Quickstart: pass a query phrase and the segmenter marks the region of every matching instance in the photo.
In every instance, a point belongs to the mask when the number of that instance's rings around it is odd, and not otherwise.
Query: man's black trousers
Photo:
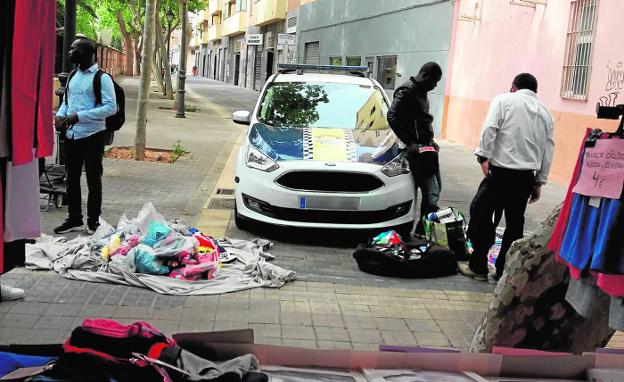
[[[523,237],[525,219],[524,215],[535,181],[534,171],[514,170],[490,166],[490,173],[482,181],[470,207],[470,222],[468,230],[468,236],[472,243],[474,250],[469,263],[471,270],[479,274],[488,274],[487,257],[490,248],[495,242],[497,222],[494,215],[505,214],[506,226],[499,255],[496,262],[497,275],[501,276],[504,270],[505,258],[507,252],[514,241]]]
[[[88,191],[87,214],[87,224],[93,225],[97,225],[101,213],[102,195],[102,183],[101,179],[103,171],[103,156],[104,150],[103,133],[99,132],[86,138],[73,140],[67,139],[64,144],[67,176],[67,191],[69,219],[73,222],[78,222],[82,221],[81,173],[84,164],[87,181]]]

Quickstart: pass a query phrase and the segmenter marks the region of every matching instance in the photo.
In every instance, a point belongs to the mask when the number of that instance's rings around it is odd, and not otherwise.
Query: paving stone
[[[372,317],[353,315],[348,315],[344,314],[343,317],[344,322],[347,328],[358,329],[377,329],[377,324]]]
[[[315,340],[316,336],[314,328],[295,325],[281,325],[282,338],[292,339]]]
[[[449,341],[444,334],[440,333],[417,332],[412,332],[419,346],[449,347],[450,345]]]
[[[263,337],[277,337],[281,338],[282,334],[281,326],[278,324],[261,324],[256,323],[250,324],[250,328],[254,329],[254,336]]]
[[[381,334],[383,339],[383,343],[389,345],[400,345],[413,346],[417,344],[417,343],[412,333],[407,330],[381,330]]]
[[[41,316],[34,326],[34,329],[49,329],[53,330],[66,331],[73,327],[71,326],[75,319],[61,316]]]
[[[80,313],[84,306],[78,305],[74,305],[54,303],[56,304],[51,304],[45,314],[45,315],[50,316],[75,317]]]
[[[215,321],[214,326],[214,330],[217,331],[230,330],[245,329],[249,328],[249,324],[248,322],[238,321]]]
[[[216,313],[215,321],[224,321],[245,322],[249,322],[250,312],[245,309],[219,309]]]
[[[441,332],[441,330],[438,326],[434,320],[415,320],[405,319],[406,323],[409,329],[414,332]]]
[[[46,303],[28,302],[22,302],[22,303],[11,305],[10,313],[21,314],[33,314],[38,315],[42,314],[50,308],[50,304]]]
[[[319,340],[318,343],[318,349],[329,350],[350,350],[351,348],[351,343],[347,341],[335,341]]]
[[[41,316],[34,314],[20,314],[6,313],[2,318],[0,322],[0,327],[2,332],[7,331],[11,331],[7,329],[28,329],[32,328]]]
[[[382,337],[380,331],[375,329],[348,328],[347,328],[350,338],[351,342],[358,343],[375,343],[379,344],[382,340]]]
[[[328,327],[342,328],[347,327],[345,323],[342,315],[334,314],[312,314],[312,320],[315,326]]]
[[[359,343],[355,342],[357,343],[351,343],[351,346],[352,350],[357,351],[375,351],[379,350],[379,344],[377,343]]]
[[[471,330],[470,326],[463,320],[437,320],[436,322],[442,331],[447,334],[452,333],[465,333]]]
[[[408,327],[403,319],[393,318],[375,318],[374,320],[377,328],[387,330],[401,330],[408,331]]]
[[[308,326],[312,326],[312,321],[311,314],[284,312],[280,312],[280,322],[283,324],[293,325]]]
[[[255,343],[258,344],[271,345],[275,345],[279,346],[283,345],[282,338],[276,337],[255,337]]]
[[[295,347],[302,348],[317,349],[317,341],[315,340],[290,339],[289,339],[283,339],[282,342],[284,346]]]
[[[331,327],[315,326],[314,329],[316,334],[316,338],[320,340],[329,341],[333,341],[346,342],[350,341],[349,333],[343,328]]]
[[[150,315],[150,308],[140,307],[120,306],[116,308],[116,309],[112,316],[113,318],[118,319],[128,319],[143,320],[149,317],[154,317]]]
[[[69,337],[66,330],[60,329],[39,329],[35,328],[30,330],[23,335],[17,342],[21,344],[55,344],[63,342]]]

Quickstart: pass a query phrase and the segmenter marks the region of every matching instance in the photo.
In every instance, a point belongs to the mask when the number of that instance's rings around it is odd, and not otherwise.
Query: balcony
[[[246,30],[248,23],[248,19],[247,12],[241,11],[223,20],[222,27],[222,36],[228,36],[246,32]]]
[[[208,41],[212,41],[221,39],[222,35],[221,26],[221,24],[215,24],[217,25],[212,25],[208,30]]]
[[[209,14],[206,10],[203,10],[199,12],[198,18],[199,22],[201,22],[206,21],[210,19],[210,15]]]
[[[207,43],[209,40],[209,34],[207,29],[204,29],[202,33],[201,40],[201,44],[207,44]]]
[[[223,7],[222,0],[210,0],[208,6],[208,13],[211,15],[217,15],[222,13]]]
[[[262,26],[282,20],[286,19],[287,4],[287,0],[261,0],[254,4],[253,11],[254,13],[252,22],[254,26]]]

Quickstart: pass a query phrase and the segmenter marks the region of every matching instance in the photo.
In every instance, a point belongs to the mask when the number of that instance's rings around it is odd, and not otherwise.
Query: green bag
[[[460,212],[453,210],[456,215],[461,217],[461,220],[447,223],[441,223],[427,220],[424,216],[422,220],[426,237],[427,239],[435,242],[441,246],[449,249],[454,252],[456,259],[460,261],[464,261],[468,259],[467,254],[467,242],[465,232],[465,216]]]

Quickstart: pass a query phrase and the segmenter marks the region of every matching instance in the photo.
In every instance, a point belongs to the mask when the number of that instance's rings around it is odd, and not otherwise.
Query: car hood
[[[398,155],[398,139],[391,129],[362,131],[325,128],[274,127],[260,123],[257,123],[250,127],[249,139],[251,144],[257,148],[264,154],[276,161],[299,160],[313,160],[329,162],[358,162],[384,164],[390,161]]]

